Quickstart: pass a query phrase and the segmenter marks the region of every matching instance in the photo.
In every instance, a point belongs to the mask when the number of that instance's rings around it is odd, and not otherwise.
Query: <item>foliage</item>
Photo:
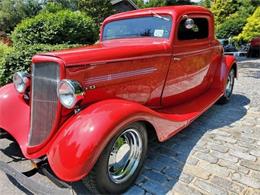
[[[255,7],[253,3],[252,5],[252,0],[215,0],[211,7],[211,11],[212,11],[215,17],[216,26],[217,25],[219,25],[225,22],[232,14],[239,13],[239,17],[243,17],[246,18],[251,14],[252,14],[255,9]]]
[[[199,3],[202,7],[203,6],[207,8],[211,8],[211,0],[201,0],[201,2]]]
[[[249,17],[254,11],[256,7],[252,4],[251,0],[225,0],[227,1],[221,0],[216,0],[212,5],[211,9],[215,16],[215,22],[217,33],[217,37],[220,38],[227,38],[236,36],[241,33],[241,32],[243,28],[246,23],[247,17]]]
[[[239,17],[238,14],[233,14],[233,15],[217,27],[217,32],[216,34],[218,38],[227,38],[232,37],[239,34],[242,31],[244,24],[245,26],[246,20],[244,17]]]
[[[48,45],[40,44],[38,45],[23,45],[16,48],[5,50],[6,51],[0,61],[0,86],[5,84],[11,81],[12,80],[12,76],[15,72],[20,71],[25,71],[29,72],[30,67],[31,63],[31,58],[36,54],[41,52],[45,52],[67,48],[69,48],[77,46],[78,45],[58,45],[52,46],[54,45]],[[1,44],[0,46],[0,51],[1,49]]]
[[[56,13],[43,12],[33,18],[23,20],[15,29],[11,36],[14,44],[59,44],[86,44],[95,42],[97,35],[97,31],[94,24],[93,20],[80,11],[75,12],[67,10],[63,10]]]
[[[113,14],[114,13],[112,5],[110,0],[78,0],[78,9],[85,12],[87,15],[93,18],[97,26],[99,27],[100,23],[102,23],[106,17],[107,17]]]
[[[254,14],[247,19],[247,23],[244,27],[243,30],[235,39],[242,41],[246,41],[247,42],[251,40],[252,38],[260,36],[260,7],[259,7],[255,10]]]
[[[228,16],[229,16],[237,11],[238,11],[239,6],[238,3],[234,3],[233,0],[215,0],[211,8],[211,10],[213,13],[215,17],[216,26],[224,22]]]
[[[12,48],[8,46],[7,45],[0,42],[0,76],[3,69],[2,66],[4,60],[4,56],[8,53],[10,53],[12,50]]]
[[[41,9],[45,1],[43,0],[42,1],[36,0],[0,0],[0,31],[8,32],[8,33],[12,31],[17,24],[23,19],[28,17],[35,16]]]
[[[64,8],[76,11],[76,10],[80,9],[78,7],[78,1],[72,0],[48,0],[48,2],[54,4],[58,4],[62,6]]]
[[[1,60],[5,54],[6,53],[7,53],[11,50],[11,46],[10,48],[9,46],[5,44],[0,42],[0,62]]]
[[[48,2],[43,8],[40,12],[41,13],[47,12],[50,13],[55,13],[63,10],[67,8],[66,7],[59,3],[53,2]]]

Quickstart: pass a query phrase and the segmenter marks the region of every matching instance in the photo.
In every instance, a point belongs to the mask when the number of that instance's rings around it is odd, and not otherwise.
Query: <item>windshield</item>
[[[125,38],[149,37],[165,38],[169,38],[171,30],[172,22],[172,20],[170,16],[157,17],[155,16],[147,16],[149,17],[144,17],[127,19],[119,20],[111,22],[105,25],[103,33],[103,40],[107,40]]]

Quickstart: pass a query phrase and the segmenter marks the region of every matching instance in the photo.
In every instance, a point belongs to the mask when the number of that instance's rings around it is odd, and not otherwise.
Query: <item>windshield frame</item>
[[[162,39],[166,40],[164,39],[170,40],[172,36],[174,23],[174,18],[171,14],[167,13],[163,13],[151,12],[148,14],[141,15],[135,16],[121,17],[113,19],[108,21],[104,21],[104,22],[101,29],[100,37],[100,41],[110,41],[120,39],[129,39],[146,38]],[[109,39],[104,39],[104,35],[105,27],[109,24],[118,21],[126,20],[131,19],[145,18],[147,17],[151,17],[158,18],[162,20],[164,20],[164,16],[165,17],[169,18],[169,22],[171,22],[170,30],[169,32],[169,36],[167,37],[146,36],[132,37],[124,37]],[[158,17],[159,16],[161,17]]]

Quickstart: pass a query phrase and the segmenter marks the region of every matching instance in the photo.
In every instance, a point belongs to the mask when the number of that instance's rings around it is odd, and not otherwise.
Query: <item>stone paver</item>
[[[127,195],[174,194],[178,195],[203,194],[216,194],[233,195],[237,194],[246,195],[260,195],[260,60],[251,60],[247,61],[239,62],[239,80],[235,82],[234,94],[229,104],[225,105],[215,105],[185,129],[165,143],[159,143],[155,141],[151,141],[147,158],[144,169],[133,187],[126,193]],[[27,161],[21,161],[19,153],[15,152],[17,147],[13,142],[5,139],[0,139],[0,159],[22,171],[30,170],[30,163]],[[27,194],[29,193],[12,179],[0,172],[0,194]],[[32,178],[54,189],[59,188],[40,174],[35,174]],[[72,185],[71,187],[75,194],[87,194],[86,188],[79,182]],[[71,189],[69,189],[62,194],[72,194]]]

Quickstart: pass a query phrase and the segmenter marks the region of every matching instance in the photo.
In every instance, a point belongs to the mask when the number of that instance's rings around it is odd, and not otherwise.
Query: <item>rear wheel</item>
[[[234,84],[235,78],[235,70],[236,69],[232,68],[229,73],[227,80],[225,91],[223,96],[222,96],[218,102],[218,103],[223,104],[228,103],[232,95],[233,91]]]
[[[83,181],[87,188],[94,193],[115,194],[119,194],[127,190],[133,183],[137,177],[141,169],[146,156],[148,139],[147,141],[147,133],[145,127],[140,123],[133,123],[122,129],[116,137],[112,139],[103,152],[100,157],[98,161],[92,171]]]

